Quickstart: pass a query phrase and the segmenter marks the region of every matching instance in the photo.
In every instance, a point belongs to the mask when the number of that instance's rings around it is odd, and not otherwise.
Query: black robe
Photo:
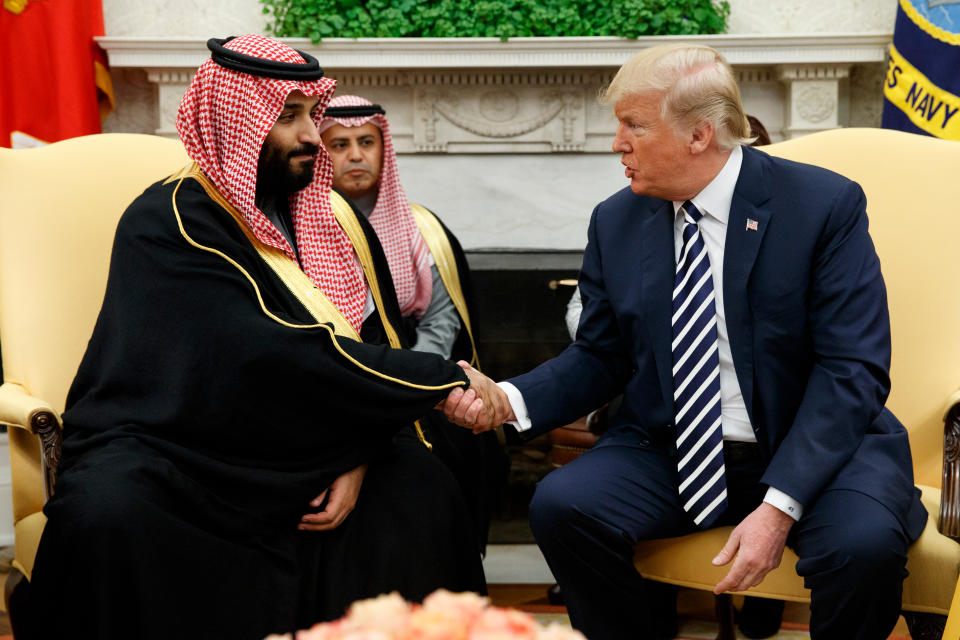
[[[153,185],[128,208],[118,226],[103,307],[68,398],[64,421],[64,447],[55,493],[45,508],[48,519],[34,568],[30,596],[41,637],[108,638],[257,638],[338,617],[352,600],[394,590],[415,601],[436,588],[484,591],[482,565],[470,538],[471,519],[449,471],[416,440],[409,425],[467,379],[456,365],[441,358],[334,336],[330,325],[320,325],[257,253],[235,220],[191,178]],[[338,528],[329,532],[300,532],[296,527],[311,501],[341,473],[369,462],[356,508]],[[362,333],[376,336],[379,318],[375,313]]]
[[[477,546],[485,553],[490,524],[498,499],[505,489],[510,463],[504,448],[493,430],[476,435],[470,431],[448,422],[440,411],[432,410],[421,416],[421,425],[436,454],[456,477],[474,520]],[[452,259],[456,266],[460,285],[472,329],[472,338],[462,319],[451,353],[451,361],[476,362],[474,346],[480,333],[477,323],[475,296],[468,262],[458,239],[433,211],[429,210],[439,224],[447,238]],[[401,318],[399,335],[404,347],[408,348],[416,342],[417,319],[413,315]],[[352,207],[357,219],[369,227],[369,222],[348,197],[336,190]],[[392,301],[399,315],[399,308],[394,294]]]

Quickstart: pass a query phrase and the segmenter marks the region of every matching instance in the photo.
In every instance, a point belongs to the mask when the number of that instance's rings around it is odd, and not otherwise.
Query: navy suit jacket
[[[914,485],[907,431],[884,406],[889,390],[890,336],[886,295],[880,264],[868,231],[865,196],[858,184],[827,170],[772,157],[751,147],[743,147],[743,162],[732,201],[724,249],[723,302],[735,370],[758,443],[769,460],[763,481],[808,506],[824,491],[838,488],[859,491],[877,499],[896,515],[912,538],[921,532],[927,516]],[[657,446],[674,455],[671,304],[674,275],[674,210],[671,202],[635,194],[627,187],[597,206],[592,215],[580,278],[583,307],[577,338],[561,355],[510,381],[522,392],[533,424],[529,437],[573,421],[623,392],[622,409],[597,445]],[[747,229],[747,219],[758,222],[756,230]]]

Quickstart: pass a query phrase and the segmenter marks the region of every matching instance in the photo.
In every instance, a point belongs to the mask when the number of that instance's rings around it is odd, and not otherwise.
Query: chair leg
[[[715,640],[736,640],[736,634],[734,628],[734,610],[732,597],[729,593],[724,593],[719,595],[715,596],[715,607],[716,617],[718,624],[718,634]]]
[[[907,624],[911,640],[941,640],[945,628],[947,617],[942,615],[916,612],[902,611],[902,614]]]

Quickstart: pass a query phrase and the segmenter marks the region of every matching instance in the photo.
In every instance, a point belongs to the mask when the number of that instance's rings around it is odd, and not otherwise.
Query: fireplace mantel
[[[853,65],[883,62],[891,37],[889,33],[852,34],[659,36],[630,39],[607,37],[539,38],[395,38],[327,39],[316,45],[300,37],[285,40],[319,59],[329,74],[341,81],[341,89],[377,88],[380,93],[392,86],[390,105],[399,100],[415,104],[405,125],[394,123],[399,152],[595,152],[608,150],[609,117],[597,113],[592,98],[620,64],[636,50],[653,44],[677,41],[698,41],[721,50],[737,70],[750,112],[770,111],[770,101],[782,101],[782,117],[765,117],[775,140],[843,125],[841,85]],[[159,85],[157,134],[173,136],[173,114],[192,73],[209,54],[202,38],[167,38],[100,37],[112,68],[145,68],[150,81]],[[751,99],[763,83],[779,95],[765,96],[766,108],[750,108]]]
[[[318,58],[324,68],[361,70],[408,69],[504,69],[537,68],[549,69],[616,68],[637,49],[668,42],[696,41],[719,49],[734,66],[771,66],[789,64],[858,63],[883,62],[891,37],[891,33],[861,33],[856,34],[655,36],[632,39],[613,37],[511,38],[505,41],[494,38],[329,38],[316,45],[304,38],[289,38],[284,41]],[[108,51],[110,66],[164,69],[195,69],[209,54],[203,39],[172,38],[99,37],[98,42]]]
[[[599,105],[596,97],[621,64],[636,50],[655,44],[690,40],[715,47],[727,57],[737,73],[746,110],[764,123],[774,141],[850,124],[870,126],[880,110],[882,67],[892,34],[880,32],[852,34],[656,36],[633,40],[611,37],[535,38],[411,38],[327,39],[315,45],[305,38],[285,40],[312,55],[338,83],[337,94],[356,93],[386,106],[407,192],[438,211],[456,229],[466,248],[499,247],[578,249],[583,247],[586,215],[596,202],[623,186],[623,171],[610,151],[616,123],[609,108]],[[209,56],[204,39],[168,37],[98,37],[114,70],[139,70],[156,89],[148,94],[157,123],[150,132],[175,138],[174,119],[182,96],[197,67]]]

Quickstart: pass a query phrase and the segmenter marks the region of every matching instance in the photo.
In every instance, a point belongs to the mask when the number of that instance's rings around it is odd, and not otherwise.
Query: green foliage
[[[503,39],[520,36],[586,36],[605,35],[635,38],[639,36],[723,33],[730,10],[728,1],[705,0],[261,0],[264,13],[272,16],[267,32],[279,37],[309,37],[315,43],[326,37],[454,37],[491,36]]]

